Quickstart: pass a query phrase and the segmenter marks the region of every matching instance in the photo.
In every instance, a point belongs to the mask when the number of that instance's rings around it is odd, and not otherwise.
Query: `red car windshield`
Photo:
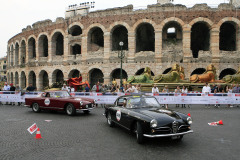
[[[71,95],[66,91],[58,91],[56,92],[47,92],[43,94],[44,97],[59,98],[64,98],[71,97]]]

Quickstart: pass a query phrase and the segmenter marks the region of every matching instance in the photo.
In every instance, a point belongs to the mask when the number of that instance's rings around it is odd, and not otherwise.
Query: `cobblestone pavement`
[[[176,109],[186,114],[190,113],[194,121],[192,127],[195,133],[184,136],[182,142],[176,142],[165,139],[150,139],[142,145],[137,144],[134,135],[119,127],[110,128],[106,123],[106,119],[102,114],[104,108],[97,108],[88,115],[80,113],[73,117],[68,116],[64,113],[54,113],[46,111],[39,113],[34,113],[31,109],[21,106],[0,105],[0,160],[28,160],[32,159],[41,160],[65,160],[86,159],[93,160],[97,159],[102,160],[122,160],[120,159],[129,160],[136,159],[141,160],[164,159],[174,159],[193,160],[197,159],[226,160],[224,159],[232,160],[239,159],[240,147],[240,140],[239,136],[240,132],[240,108],[227,108],[224,105],[217,109],[213,107],[209,109],[202,105],[196,105],[189,108],[180,108]],[[36,122],[41,131],[42,139],[35,139],[35,134],[31,135],[26,129]],[[224,125],[212,127],[207,124],[213,121],[223,120]],[[44,120],[52,120],[50,123]],[[174,106],[169,107],[175,110]]]

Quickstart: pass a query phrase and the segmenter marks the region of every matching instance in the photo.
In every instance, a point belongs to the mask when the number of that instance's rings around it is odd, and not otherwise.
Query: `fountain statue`
[[[162,74],[158,75],[153,78],[154,83],[174,83],[183,82],[187,82],[187,81],[183,79],[185,79],[184,68],[178,65],[179,64],[174,64],[172,67],[171,71],[170,71],[166,74]]]
[[[238,72],[236,74],[232,75],[228,75],[224,76],[222,80],[226,83],[240,83],[240,68],[239,66]]]

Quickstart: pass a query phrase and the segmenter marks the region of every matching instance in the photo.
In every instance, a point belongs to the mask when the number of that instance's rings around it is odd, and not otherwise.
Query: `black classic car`
[[[159,137],[171,137],[171,139],[180,140],[183,138],[183,135],[194,132],[190,127],[192,123],[192,118],[184,114],[167,109],[163,109],[160,105],[155,97],[151,96],[141,95],[137,96],[131,95],[126,96],[122,96],[118,98],[115,102],[113,106],[106,106],[104,115],[106,116],[108,125],[112,127],[116,124],[136,134],[137,142],[142,143],[146,137],[152,138]]]

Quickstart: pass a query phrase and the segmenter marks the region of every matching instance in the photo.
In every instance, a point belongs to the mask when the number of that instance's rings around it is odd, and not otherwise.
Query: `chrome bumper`
[[[188,130],[190,131],[178,133],[168,134],[161,134],[155,135],[143,134],[143,136],[151,138],[160,137],[165,137],[178,136],[187,134],[192,133],[193,133],[193,130]]]
[[[96,107],[92,107],[92,108],[78,109],[75,110],[78,111],[91,110],[95,108]]]
[[[31,108],[31,106],[29,105],[23,105],[26,107]]]

